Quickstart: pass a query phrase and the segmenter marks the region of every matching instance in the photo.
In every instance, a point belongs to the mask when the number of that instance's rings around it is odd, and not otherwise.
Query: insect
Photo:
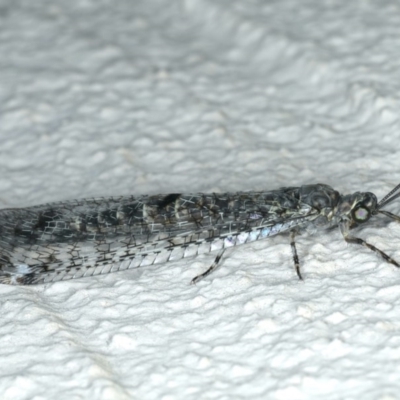
[[[326,184],[313,184],[296,187],[286,187],[270,191],[202,194],[173,194],[135,197],[131,196],[87,199],[53,203],[25,208],[12,208],[0,210],[0,283],[20,285],[43,283],[97,275],[166,262],[213,251],[218,251],[215,261],[205,272],[195,277],[191,282],[195,283],[210,274],[217,266],[226,248],[232,247],[286,232],[290,233],[290,241],[295,269],[299,278],[302,279],[295,241],[296,234],[309,227],[320,229],[338,226],[346,242],[367,247],[395,266],[400,267],[399,263],[377,248],[360,238],[351,236],[350,230],[369,221],[372,216],[382,214],[400,222],[400,217],[381,209],[400,196],[400,183],[378,203],[376,196],[369,192],[358,192],[344,196]]]

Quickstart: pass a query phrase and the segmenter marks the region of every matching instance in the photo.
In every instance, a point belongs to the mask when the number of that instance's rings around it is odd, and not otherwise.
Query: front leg
[[[384,252],[360,238],[354,237],[349,234],[349,228],[347,223],[345,221],[338,225],[344,238],[347,243],[349,243],[361,245],[368,248],[376,253],[382,257],[385,261],[394,265],[399,268],[400,268],[400,264],[394,260]]]

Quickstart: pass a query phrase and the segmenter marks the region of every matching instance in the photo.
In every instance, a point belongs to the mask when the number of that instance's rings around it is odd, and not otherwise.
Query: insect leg
[[[295,237],[296,233],[293,229],[290,233],[290,243],[293,256],[294,265],[295,265],[296,272],[300,280],[303,280],[302,276],[301,276],[299,260],[295,243]]]
[[[349,234],[349,229],[347,225],[342,223],[339,226],[343,236],[346,242],[348,243],[361,245],[368,248],[376,253],[382,257],[385,261],[394,265],[399,268],[400,268],[400,264],[394,260],[392,258],[382,251],[364,240],[360,238],[354,237],[350,235]]]
[[[191,284],[195,284],[205,277],[207,276],[216,269],[221,258],[225,250],[225,248],[222,248],[216,257],[212,265],[203,273],[197,276],[191,280]]]

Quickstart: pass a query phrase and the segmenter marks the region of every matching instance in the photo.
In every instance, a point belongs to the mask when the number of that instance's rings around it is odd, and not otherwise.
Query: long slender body
[[[316,184],[297,187],[289,187],[271,191],[203,194],[175,194],[148,196],[88,199],[46,204],[27,208],[0,209],[0,283],[13,284],[34,284],[90,276],[176,260],[182,258],[219,250],[216,261],[205,273],[193,279],[193,283],[207,275],[215,268],[225,248],[231,247],[261,239],[287,231],[291,231],[293,256],[298,276],[301,277],[294,239],[295,233],[306,227],[324,228],[338,224],[346,241],[364,245],[377,252],[394,265],[400,266],[384,253],[360,239],[349,236],[348,231],[360,223],[366,222],[371,216],[379,212],[395,219],[399,217],[381,210],[373,193],[359,193],[343,196],[327,185]],[[392,195],[398,187],[383,199],[384,205],[398,197],[399,193]]]

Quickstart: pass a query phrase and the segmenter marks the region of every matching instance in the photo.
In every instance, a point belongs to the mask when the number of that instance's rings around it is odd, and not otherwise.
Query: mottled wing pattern
[[[285,188],[268,192],[245,192],[218,194],[175,194],[148,196],[89,199],[55,203],[26,208],[0,210],[0,283],[19,284],[28,284],[54,281],[89,276],[164,262],[216,250],[224,246],[235,245],[273,235],[302,224],[318,215],[318,211],[299,201],[299,188]]]

